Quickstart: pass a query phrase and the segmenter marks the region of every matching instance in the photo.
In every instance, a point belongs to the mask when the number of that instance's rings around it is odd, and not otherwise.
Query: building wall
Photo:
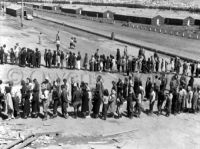
[[[114,14],[112,12],[108,11],[107,11],[103,13],[103,18],[112,19],[114,19]]]
[[[6,14],[8,14],[12,16],[15,16],[16,18],[17,14],[17,10],[12,9],[8,8],[6,8]]]
[[[73,14],[76,14],[76,10],[74,9],[61,8],[61,12]]]
[[[183,26],[193,26],[195,24],[195,20],[191,17],[188,17],[184,19],[183,22]]]
[[[165,19],[164,18],[160,16],[157,16],[151,19],[151,24],[155,26],[160,26],[164,24],[165,23]]]

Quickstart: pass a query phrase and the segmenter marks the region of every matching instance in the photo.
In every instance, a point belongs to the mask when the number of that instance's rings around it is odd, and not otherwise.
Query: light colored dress
[[[6,113],[8,114],[12,113],[14,111],[12,98],[10,93],[6,93],[5,97],[6,105]],[[10,112],[11,110],[12,112]]]

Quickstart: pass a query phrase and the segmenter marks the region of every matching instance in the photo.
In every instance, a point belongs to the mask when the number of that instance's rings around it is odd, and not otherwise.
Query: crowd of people
[[[45,49],[43,58],[45,63],[45,67],[50,68],[72,69],[105,72],[122,72],[127,74],[127,77],[112,82],[112,89],[105,88],[101,76],[97,76],[96,88],[90,88],[87,82],[76,82],[73,78],[70,80],[58,78],[53,82],[47,78],[40,85],[35,77],[32,81],[30,77],[21,81],[20,89],[16,90],[12,81],[4,82],[0,81],[0,113],[7,116],[7,119],[17,118],[21,117],[26,119],[30,117],[37,118],[41,113],[41,106],[43,109],[43,119],[47,120],[49,109],[51,109],[50,118],[55,118],[58,114],[58,107],[61,107],[62,116],[65,118],[69,117],[68,107],[73,107],[74,111],[72,115],[75,119],[79,116],[85,118],[91,115],[94,119],[99,117],[106,120],[107,116],[120,118],[124,115],[130,118],[134,116],[139,117],[142,111],[150,115],[155,111],[154,105],[157,104],[157,115],[164,114],[169,117],[172,114],[178,114],[182,112],[186,112],[195,113],[200,111],[200,86],[194,86],[194,76],[199,77],[200,67],[200,63],[194,62],[184,61],[177,57],[168,60],[159,56],[157,52],[147,58],[144,49],[140,48],[139,52],[137,56],[129,56],[126,45],[122,53],[118,48],[115,55],[110,55],[100,54],[99,49],[89,58],[89,55],[86,53],[83,59],[80,52],[65,52],[61,50],[59,31],[56,36],[56,50]],[[17,42],[14,47],[8,50],[6,45],[0,46],[0,64],[5,64],[9,63],[14,65],[18,65],[22,67],[31,67],[38,68],[41,66],[42,56],[40,51],[37,47],[35,50],[24,47],[20,47]],[[155,78],[148,77],[145,86],[137,76],[134,76],[134,72],[143,73],[156,73]],[[76,47],[77,40],[73,37],[70,42],[70,48],[73,49]],[[174,76],[169,81],[166,76],[166,73],[173,73]],[[145,103],[149,103],[149,108],[145,108]],[[39,44],[42,44],[40,32]],[[186,76],[191,76],[188,82]],[[169,83],[170,89],[166,88]],[[127,108],[123,108],[124,104]],[[179,78],[180,73],[181,77]]]
[[[88,52],[87,54],[86,52],[84,58],[79,51],[77,54],[74,52],[65,52],[60,50],[60,46],[57,45],[57,50],[53,51],[49,49],[45,49],[44,55],[43,57],[45,64],[44,64],[47,68],[76,69],[80,70],[81,69],[85,70],[103,72],[101,71],[108,72],[122,72],[128,74],[134,72],[144,73],[163,72],[169,73],[174,72],[180,74],[189,75],[199,77],[200,69],[200,63],[196,62],[183,61],[178,57],[168,59],[160,57],[157,52],[147,58],[145,55],[144,49],[140,48],[137,58],[136,56],[130,56],[127,51],[127,47],[126,45],[122,54],[120,50],[121,49],[117,49],[116,56],[112,55],[107,56],[104,54],[99,54],[99,49],[97,49],[95,53],[89,58]],[[29,67],[39,68],[41,66],[41,62],[42,58],[40,50],[37,47],[35,50],[28,48],[23,47],[21,48],[17,42],[14,47],[9,50],[6,48],[6,44],[0,47],[0,64],[6,64],[8,63],[18,65],[22,67],[28,66]]]
[[[169,81],[164,73],[157,75],[152,79],[148,77],[144,88],[141,79],[133,74],[117,81],[112,81],[112,88],[110,89],[105,87],[100,74],[97,78],[95,88],[90,88],[87,82],[76,82],[72,77],[71,80],[57,78],[56,80],[52,82],[46,77],[44,81],[40,85],[36,79],[32,80],[29,78],[22,80],[20,88],[16,89],[12,81],[8,81],[5,85],[0,79],[0,104],[1,114],[6,115],[8,120],[15,118],[30,118],[28,117],[36,118],[43,113],[43,119],[47,120],[50,112],[50,118],[55,118],[58,114],[58,107],[61,106],[62,117],[67,119],[69,116],[68,108],[73,106],[74,112],[70,115],[75,118],[80,117],[85,118],[90,116],[94,118],[101,117],[104,121],[108,117],[120,118],[125,115],[131,119],[134,117],[140,117],[142,111],[150,115],[156,112],[158,116],[162,114],[170,117],[170,114],[179,114],[183,112],[195,113],[200,111],[200,86],[194,86],[194,79],[192,76],[188,82],[185,74],[180,77],[176,74]],[[155,110],[155,104],[157,104],[157,113]],[[168,82],[170,85],[170,89],[167,89]],[[149,108],[144,107],[149,103]],[[48,110],[52,108],[52,112]],[[41,113],[41,106],[43,110]],[[126,106],[126,108],[122,107]]]

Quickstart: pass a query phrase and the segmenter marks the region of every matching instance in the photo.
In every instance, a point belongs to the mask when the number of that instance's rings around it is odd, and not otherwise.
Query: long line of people
[[[20,88],[16,88],[11,81],[7,82],[6,84],[0,81],[0,103],[1,115],[5,115],[7,119],[17,118],[21,117],[25,119],[31,117],[36,118],[43,113],[43,119],[46,121],[50,112],[50,118],[54,118],[58,116],[58,108],[60,105],[62,116],[67,119],[70,116],[69,107],[73,107],[74,110],[71,115],[75,118],[80,116],[85,118],[91,115],[94,119],[99,117],[106,121],[108,115],[110,117],[120,118],[124,115],[131,119],[134,117],[140,117],[142,111],[150,115],[155,113],[155,104],[157,104],[157,115],[165,114],[166,116],[170,116],[170,114],[178,114],[182,112],[186,112],[195,113],[200,111],[200,86],[194,86],[194,79],[192,76],[188,83],[185,75],[181,75],[180,79],[176,73],[169,82],[164,72],[160,76],[157,75],[152,79],[148,77],[144,89],[141,79],[134,75],[124,78],[124,80],[120,79],[112,82],[112,87],[110,90],[105,87],[101,76],[98,76],[95,88],[90,88],[87,82],[76,82],[73,78],[70,80],[64,79],[62,80],[59,78],[52,82],[47,77],[40,85],[36,79],[32,80],[29,78],[22,80]],[[167,87],[168,83],[170,87],[169,91]],[[149,108],[145,108],[147,104],[149,104]],[[48,110],[52,108],[52,113]],[[43,112],[40,111],[42,106]]]
[[[165,72],[167,73],[172,72],[180,74],[189,75],[199,77],[200,69],[200,63],[194,62],[184,61],[177,57],[173,58],[171,57],[169,61],[167,58],[161,58],[156,52],[148,58],[146,57],[144,49],[140,49],[137,57],[128,55],[127,48],[126,46],[122,55],[119,48],[117,49],[116,56],[111,55],[107,56],[104,54],[99,54],[99,49],[97,49],[95,53],[90,58],[87,52],[83,58],[79,51],[77,54],[73,52],[65,52],[59,49],[59,48],[53,52],[49,49],[45,49],[44,56],[44,60],[45,64],[44,65],[49,68],[59,68],[76,69],[80,70],[81,69],[92,71],[121,72],[126,73],[129,77],[129,73],[136,72],[144,73],[161,72]],[[16,64],[23,67],[27,66],[32,67],[38,68],[41,66],[41,62],[42,58],[40,50],[37,48],[34,50],[25,47],[21,48],[18,43],[14,47],[9,50],[6,49],[6,44],[0,47],[0,64],[8,63],[9,59],[11,64]]]

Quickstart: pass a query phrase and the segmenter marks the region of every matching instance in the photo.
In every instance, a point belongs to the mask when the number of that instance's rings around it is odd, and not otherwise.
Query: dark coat
[[[87,91],[85,90],[83,90],[82,95],[82,110],[81,108],[82,112],[86,112],[89,111],[89,95]]]

